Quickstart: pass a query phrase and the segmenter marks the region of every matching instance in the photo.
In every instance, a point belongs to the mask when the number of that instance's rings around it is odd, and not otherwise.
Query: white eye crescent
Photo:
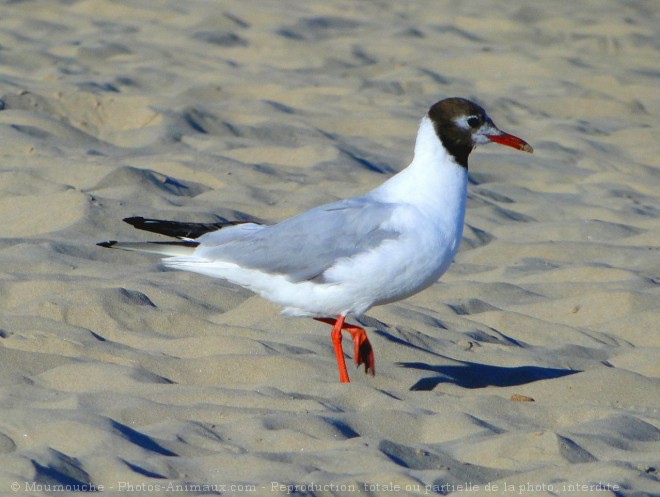
[[[469,116],[466,121],[468,125],[472,128],[477,128],[480,124],[481,121],[480,120],[477,116]]]
[[[475,115],[464,115],[457,117],[454,121],[457,126],[463,129],[472,131],[478,129],[482,125],[483,121],[479,116]]]

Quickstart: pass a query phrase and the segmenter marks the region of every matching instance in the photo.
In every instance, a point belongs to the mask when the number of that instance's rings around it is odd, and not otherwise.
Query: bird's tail
[[[162,255],[179,257],[192,255],[198,244],[197,242],[189,241],[155,242],[127,242],[108,241],[96,244],[102,247],[119,249],[124,250],[151,253]]]
[[[111,248],[179,257],[192,255],[199,243],[194,240],[206,233],[226,227],[245,223],[240,221],[223,221],[212,223],[198,223],[151,219],[140,217],[130,217],[122,220],[138,229],[180,239],[180,241],[146,242],[125,242],[109,241],[96,244],[106,248]]]

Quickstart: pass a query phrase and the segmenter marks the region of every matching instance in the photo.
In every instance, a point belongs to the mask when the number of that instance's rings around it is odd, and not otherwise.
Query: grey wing
[[[200,245],[196,252],[196,256],[236,263],[244,267],[261,270],[269,273],[286,275],[289,280],[296,282],[318,278],[340,258],[350,257],[375,247],[387,239],[395,239],[399,233],[383,226],[390,217],[395,207],[391,204],[374,201],[365,197],[358,197],[317,207],[274,225],[264,226],[249,224],[228,228],[204,235],[198,239]]]

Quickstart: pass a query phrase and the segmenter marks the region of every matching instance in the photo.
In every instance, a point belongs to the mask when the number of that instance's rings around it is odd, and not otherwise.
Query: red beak
[[[496,135],[494,134],[486,135],[491,141],[496,143],[514,148],[523,151],[530,153],[533,153],[533,148],[526,142],[520,138],[502,131],[501,134]]]

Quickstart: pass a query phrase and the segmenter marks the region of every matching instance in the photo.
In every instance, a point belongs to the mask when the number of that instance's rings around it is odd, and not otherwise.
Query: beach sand
[[[658,3],[651,1],[584,0],[546,3],[515,1],[320,2],[46,0],[2,2],[0,33],[0,493],[62,496],[61,490],[103,490],[105,494],[373,496],[441,494],[470,495],[651,496],[660,490],[660,216]],[[205,222],[223,218],[274,222],[319,204],[366,192],[409,163],[419,120],[434,101],[458,95],[479,101],[502,129],[526,139],[536,150],[532,156],[491,144],[471,154],[468,210],[463,245],[447,275],[429,289],[404,301],[376,308],[362,318],[376,352],[376,377],[349,368],[352,384],[339,385],[328,326],[309,319],[285,319],[272,304],[226,282],[162,268],[154,256],[101,249],[97,241],[156,239],[121,222],[128,215]]]

